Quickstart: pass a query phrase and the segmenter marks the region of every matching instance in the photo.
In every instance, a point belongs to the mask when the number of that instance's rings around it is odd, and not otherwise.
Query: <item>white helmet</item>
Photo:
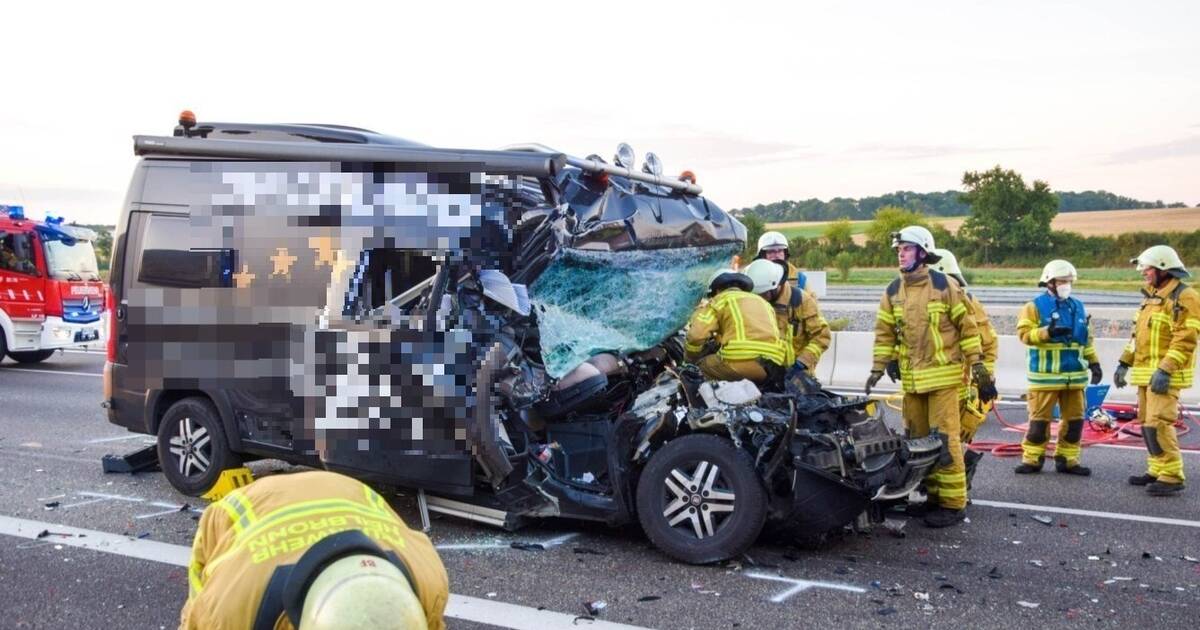
[[[1050,280],[1061,278],[1069,278],[1071,283],[1077,280],[1077,273],[1075,268],[1071,263],[1065,260],[1058,259],[1048,262],[1044,267],[1038,285],[1039,287],[1046,286]]]
[[[711,275],[707,286],[711,295],[726,288],[733,287],[746,291],[750,291],[753,287],[752,281],[744,274],[730,268],[724,268],[718,270]]]
[[[749,264],[744,271],[745,275],[749,276],[754,285],[752,292],[758,294],[766,293],[777,289],[783,281],[785,276],[785,270],[783,266],[776,262],[764,259],[758,259]]]
[[[931,253],[935,254],[938,259],[934,264],[930,265],[931,269],[956,278],[962,286],[966,286],[966,282],[963,276],[955,255],[947,249],[935,248]]]
[[[313,581],[305,596],[299,627],[311,630],[340,630],[376,628],[418,630],[427,630],[427,621],[424,610],[409,581],[399,568],[384,558],[366,554],[354,554],[337,560],[322,570]]]
[[[1129,260],[1136,265],[1139,272],[1152,267],[1160,270],[1174,272],[1171,274],[1181,278],[1192,276],[1186,269],[1184,264],[1174,249],[1166,245],[1156,245],[1145,250],[1136,258]]]
[[[910,243],[918,246],[926,252],[925,262],[929,264],[936,263],[940,258],[935,252],[935,246],[932,234],[927,228],[920,226],[915,225],[905,227],[898,232],[892,234],[892,248],[898,248],[901,243]]]
[[[764,249],[773,248],[782,248],[786,250],[790,247],[787,237],[778,231],[766,231],[759,237],[757,247],[757,254],[761,255]]]

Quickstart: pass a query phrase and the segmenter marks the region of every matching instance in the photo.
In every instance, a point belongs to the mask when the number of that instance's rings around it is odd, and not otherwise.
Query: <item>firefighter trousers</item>
[[[1147,465],[1147,474],[1156,478],[1160,483],[1171,484],[1182,484],[1185,479],[1182,458],[1175,426],[1178,416],[1179,403],[1178,398],[1179,390],[1174,388],[1168,390],[1167,394],[1154,394],[1147,386],[1138,387],[1138,419],[1141,423],[1143,436],[1148,450]]]
[[[697,364],[703,374],[707,379],[725,381],[736,381],[748,379],[757,384],[761,384],[767,380],[767,374],[761,364],[754,360],[727,361],[718,354],[713,353],[706,356],[699,360]]]
[[[949,464],[936,466],[925,479],[926,489],[931,502],[935,501],[941,507],[954,510],[965,509],[967,500],[967,484],[961,438],[959,399],[956,386],[923,393],[905,393],[903,401],[903,416],[908,434],[913,437],[922,437],[930,434],[932,430],[938,430],[947,446]]]
[[[1059,390],[1036,390],[1028,392],[1028,410],[1029,422],[1027,431],[1022,442],[1022,462],[1039,467],[1043,460],[1048,442],[1053,409],[1057,403],[1060,411],[1060,419],[1055,450],[1055,459],[1064,458],[1068,467],[1074,467],[1080,463],[1082,434],[1084,419],[1084,389],[1063,389]]]

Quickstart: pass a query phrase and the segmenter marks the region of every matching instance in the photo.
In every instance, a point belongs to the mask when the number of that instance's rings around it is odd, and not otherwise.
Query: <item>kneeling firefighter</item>
[[[748,379],[758,384],[766,382],[769,376],[768,371],[786,367],[787,349],[781,338],[776,324],[774,310],[765,300],[752,292],[754,282],[748,277],[731,269],[716,272],[710,281],[710,300],[698,307],[688,323],[685,345],[685,358],[690,362],[696,363],[705,377],[714,380],[735,380]]]
[[[1045,265],[1038,284],[1046,290],[1032,301],[1024,305],[1018,317],[1018,335],[1021,341],[1030,347],[1027,374],[1029,383],[1028,404],[1029,425],[1022,443],[1022,462],[1013,470],[1019,474],[1037,473],[1042,470],[1053,409],[1057,405],[1061,412],[1055,452],[1055,468],[1058,472],[1083,476],[1091,475],[1090,469],[1080,465],[1081,446],[1085,409],[1085,389],[1089,381],[1098,384],[1103,376],[1089,329],[1090,319],[1082,302],[1069,296],[1078,274],[1072,264],[1064,260],[1052,260]]]
[[[1121,358],[1113,380],[1118,389],[1130,383],[1138,387],[1138,417],[1148,452],[1146,474],[1129,477],[1130,484],[1147,487],[1148,494],[1159,496],[1176,494],[1184,489],[1185,475],[1175,426],[1178,416],[1180,391],[1192,386],[1195,372],[1197,339],[1200,334],[1200,293],[1181,281],[1191,275],[1174,249],[1164,244],[1148,248],[1133,260],[1147,284],[1143,289],[1144,299],[1139,311],[1132,337]]]
[[[969,484],[983,455],[968,447],[983,424],[997,394],[994,385],[989,385],[987,391],[981,392],[979,383],[973,379],[968,371],[964,376],[964,385],[959,389],[960,435],[964,448],[964,459]],[[999,338],[982,304],[975,295],[967,290],[967,283],[956,257],[950,250],[938,248],[933,251],[940,259],[929,267],[952,278],[965,293],[970,316],[974,319],[981,339],[982,361],[994,382],[999,343]]]
[[[794,365],[811,373],[816,367],[821,355],[830,346],[831,334],[827,321],[821,316],[816,298],[811,292],[799,288],[786,282],[786,268],[783,264],[759,258],[745,268],[745,274],[750,277],[754,284],[752,291],[770,303],[774,310],[781,337],[787,348],[786,366]]]
[[[964,381],[964,368],[968,365],[982,392],[992,393],[995,386],[982,361],[980,336],[963,291],[943,274],[929,269],[926,264],[937,263],[932,234],[921,226],[910,226],[893,235],[893,246],[897,251],[901,276],[890,284],[881,299],[876,321],[873,368],[865,389],[868,394],[886,372],[901,382],[904,393],[903,416],[909,436],[920,437],[936,431],[947,446],[944,458],[925,480],[930,503],[938,505],[925,516],[925,524],[931,527],[945,527],[963,520],[967,500],[967,486],[960,430],[958,392]]]
[[[449,595],[447,573],[427,535],[409,529],[380,495],[357,480],[324,470],[268,476],[229,493],[205,509],[194,540],[188,572],[189,596],[181,612],[180,629],[234,628],[273,629],[300,628],[304,630],[378,628],[420,630],[445,628],[443,614]]]

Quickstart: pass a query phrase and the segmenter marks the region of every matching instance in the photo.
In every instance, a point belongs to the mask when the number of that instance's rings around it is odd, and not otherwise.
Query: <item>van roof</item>
[[[204,122],[185,132],[183,126],[176,126],[173,135],[177,137],[187,136],[214,139],[286,142],[346,143],[383,145],[405,147],[424,147],[428,145],[395,136],[391,136],[364,129],[340,125],[322,124],[259,124],[212,122]]]

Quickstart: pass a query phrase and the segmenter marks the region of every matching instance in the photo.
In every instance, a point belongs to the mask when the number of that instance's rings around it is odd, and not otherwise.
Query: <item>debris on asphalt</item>
[[[593,555],[602,556],[607,553],[586,547],[574,547],[572,552],[576,554],[589,555]]]
[[[150,532],[145,532],[138,534],[137,539],[143,539],[148,538],[152,535],[151,534]]]
[[[585,609],[590,616],[599,616],[602,611],[607,608],[607,603],[601,599],[596,601],[588,602],[584,602]]]
[[[880,609],[876,611],[876,614],[883,616],[891,615],[898,611],[893,607],[886,607]]]
[[[987,576],[992,579],[1002,579],[1003,577],[998,568],[998,566],[993,566],[989,572],[988,572]]]
[[[1042,515],[1030,515],[1032,519],[1047,526],[1051,526],[1053,524],[1053,520],[1051,517]]]
[[[903,521],[896,519],[885,519],[883,525],[890,535],[896,538],[905,538],[907,534],[903,531],[908,521]]]
[[[835,568],[834,573],[838,575],[846,575],[850,573],[850,570],[846,567],[840,566]]]
[[[698,594],[720,596],[719,592],[714,590],[710,590],[706,589],[704,585],[698,582],[691,582],[691,589]]]
[[[49,511],[53,510],[61,505],[59,501],[52,501],[44,504],[44,510]]]
[[[924,601],[928,602],[930,599],[929,593],[925,592],[914,592],[913,595],[914,598],[920,601]]]
[[[649,595],[647,596],[643,596],[638,598],[637,602],[651,602],[661,600],[662,598],[661,596],[653,595]]]
[[[1040,560],[1030,560],[1029,563],[1030,564],[1036,567],[1040,568],[1044,568],[1044,563]]]
[[[1090,555],[1086,558],[1090,561],[1096,561],[1100,560],[1099,556],[1094,555]]]
[[[1040,603],[1025,601],[1021,600],[1016,603],[1021,606],[1027,608],[1035,609],[1039,607]]]
[[[1200,563],[1200,559],[1193,557],[1185,555],[1180,557],[1182,560],[1193,563]]]
[[[515,541],[510,544],[510,548],[527,551],[544,551],[545,547],[542,543],[536,543],[517,541]]]
[[[870,582],[870,586],[876,589],[882,589],[881,581],[877,580],[873,580]]]
[[[489,592],[485,594],[487,598],[494,598],[497,596],[497,592]]]

